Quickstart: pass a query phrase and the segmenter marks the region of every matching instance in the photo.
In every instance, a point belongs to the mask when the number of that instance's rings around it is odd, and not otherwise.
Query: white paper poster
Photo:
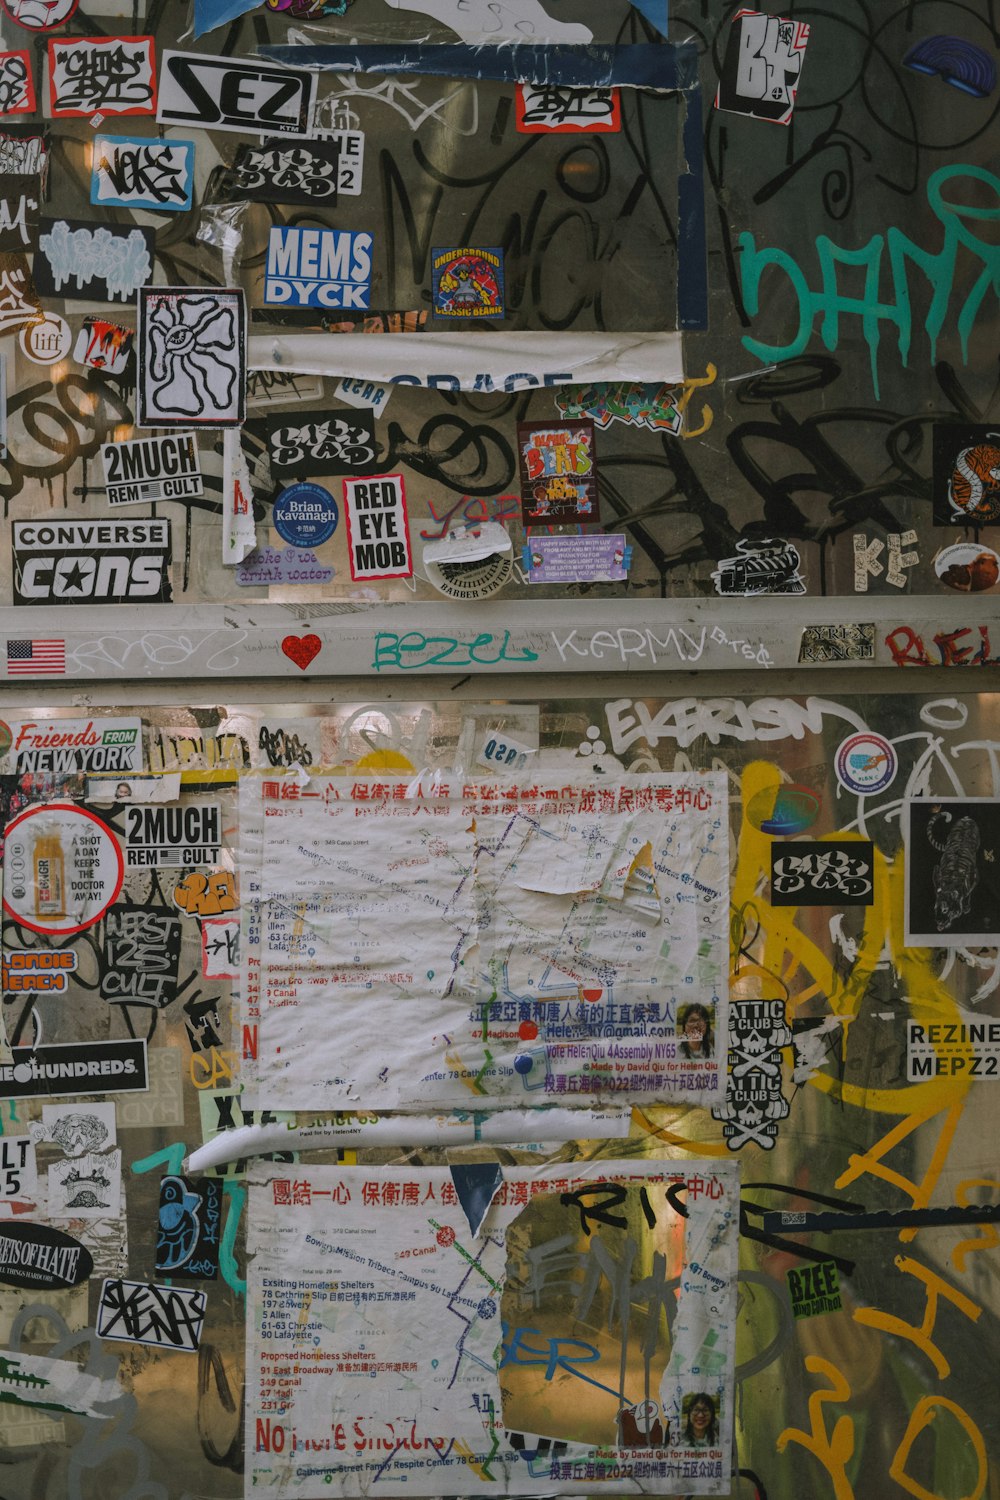
[[[247,1101],[259,1108],[480,1109],[554,1103],[581,1106],[671,1098],[702,1102],[722,1098],[727,1016],[728,910],[727,802],[724,777],[691,775],[623,778],[598,786],[507,780],[459,781],[311,777],[307,786],[287,776],[241,782],[241,882],[248,908],[240,947],[244,1023],[257,1028],[258,1049],[244,1076]],[[372,1035],[385,1036],[388,1047],[372,1048]]]
[[[717,1494],[730,1492],[738,1223],[738,1173],[732,1162],[601,1161],[534,1168],[484,1166],[473,1168],[259,1166],[251,1174],[248,1243],[247,1489],[262,1500],[325,1495],[613,1494]]]

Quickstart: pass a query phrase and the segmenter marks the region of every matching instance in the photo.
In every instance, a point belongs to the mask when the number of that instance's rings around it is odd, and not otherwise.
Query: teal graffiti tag
[[[418,631],[411,631],[401,635],[396,632],[380,631],[376,633],[373,666],[375,672],[387,668],[405,671],[424,667],[445,666],[452,668],[476,665],[493,666],[501,662],[525,662],[538,660],[538,653],[526,647],[520,653],[510,650],[510,631],[504,631],[502,637],[483,632],[468,640],[445,635],[429,637]]]
[[[979,238],[975,232],[976,221],[995,225],[1000,218],[1000,178],[986,169],[967,164],[941,167],[929,179],[926,190],[929,207],[943,228],[941,248],[936,252],[922,248],[894,225],[884,234],[873,235],[866,245],[853,251],[836,245],[824,234],[815,240],[821,287],[812,291],[805,273],[789,253],[776,247],[758,249],[752,232],[739,235],[741,279],[745,306],[751,318],[759,314],[761,280],[771,266],[783,272],[796,298],[799,322],[795,336],[785,345],[770,344],[750,336],[743,337],[744,347],[764,363],[788,360],[804,354],[820,317],[820,336],[829,351],[839,347],[842,319],[858,318],[869,349],[874,393],[879,396],[878,359],[883,323],[894,329],[902,363],[906,368],[913,339],[910,264],[924,276],[932,292],[924,322],[931,363],[937,360],[936,346],[952,307],[960,248],[970,252],[982,267],[958,310],[954,325],[960,337],[963,363],[968,363],[968,344],[987,292],[1000,296],[1000,247]],[[946,199],[945,187],[963,177],[984,185],[997,200],[983,207]],[[838,278],[840,267],[864,274],[860,296],[842,292]],[[882,287],[887,278],[891,285],[893,301],[883,300]]]

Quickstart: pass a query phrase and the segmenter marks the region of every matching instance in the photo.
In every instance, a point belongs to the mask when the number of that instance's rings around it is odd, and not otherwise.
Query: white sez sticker
[[[106,444],[100,450],[107,488],[107,501],[110,506],[199,497],[204,493],[196,439],[194,433],[180,432],[169,436]]]
[[[304,135],[309,134],[317,75],[261,62],[243,61],[167,50],[162,54],[157,120],[161,124],[190,124],[200,128],[246,132],[277,132]]]

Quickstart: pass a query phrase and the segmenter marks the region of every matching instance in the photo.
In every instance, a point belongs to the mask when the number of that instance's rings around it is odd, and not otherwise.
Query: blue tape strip
[[[653,26],[663,35],[667,35],[668,18],[667,13],[667,0],[631,0],[632,7],[636,10]]]
[[[575,46],[522,44],[474,47],[463,44],[412,44],[387,45],[275,45],[258,47],[256,54],[288,66],[338,72],[420,73],[435,76],[593,88],[623,86],[671,90],[690,86],[691,62],[687,55],[689,49],[697,66],[694,48],[644,44]]]
[[[194,29],[195,38],[199,38],[209,31],[237,18],[254,9],[260,4],[260,0],[195,0]]]
[[[685,91],[685,116],[683,130],[683,142],[686,170],[678,179],[678,269],[677,306],[679,331],[708,329],[707,248],[704,185],[704,135],[702,117],[702,90],[696,79]]]

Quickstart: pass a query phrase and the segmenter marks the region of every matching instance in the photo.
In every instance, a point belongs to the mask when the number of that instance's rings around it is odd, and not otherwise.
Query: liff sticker
[[[499,247],[434,249],[432,253],[432,306],[435,317],[457,320],[467,320],[502,317],[504,310],[504,271],[503,250]]]
[[[368,478],[344,480],[344,497],[347,520],[351,577],[356,581],[383,578],[412,576],[413,570],[403,478],[400,474]]]
[[[517,435],[522,501],[522,516],[525,526],[540,524],[589,523],[599,520],[598,494],[595,461],[594,425],[588,418],[569,423],[527,422],[517,424]]]
[[[66,935],[84,931],[98,922],[119,895],[124,877],[124,857],[112,830],[91,812],[68,803],[51,803],[25,811],[8,825],[5,836],[3,907],[9,917],[22,926],[39,933]]]

